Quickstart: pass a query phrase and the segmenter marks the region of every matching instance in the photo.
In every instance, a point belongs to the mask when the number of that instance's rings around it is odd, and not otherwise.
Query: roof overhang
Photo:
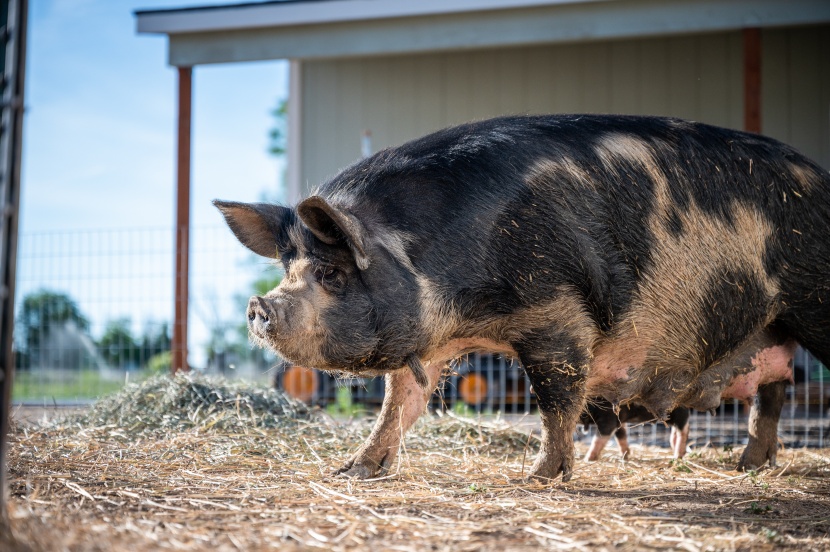
[[[398,0],[289,0],[280,1],[136,12],[138,32],[169,35],[169,64],[176,66],[275,59],[335,58],[514,46],[550,43],[724,31],[750,27],[767,27],[830,23],[830,3],[825,0],[597,0],[421,0],[417,2]]]
[[[607,0],[422,0],[417,2],[396,0],[283,0],[252,3],[242,3],[220,6],[201,6],[186,8],[137,11],[139,32],[171,34],[194,32],[205,32],[312,25],[421,16],[434,16],[458,13],[590,2]]]

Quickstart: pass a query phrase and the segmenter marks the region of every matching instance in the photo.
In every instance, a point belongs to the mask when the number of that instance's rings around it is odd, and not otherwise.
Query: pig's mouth
[[[303,323],[305,312],[301,306],[282,298],[277,300],[254,296],[249,301],[247,314],[249,337],[252,343],[263,348],[272,350],[293,364],[310,367],[329,368],[328,363],[322,358],[319,345],[324,337],[321,328],[307,327]],[[289,316],[289,305],[292,312]]]
[[[303,301],[291,301],[285,298],[252,297],[249,302],[247,314],[248,320],[249,336],[252,342],[264,348],[272,349],[291,363],[324,371],[348,374],[359,377],[374,377],[402,369],[410,370],[418,384],[425,388],[428,384],[426,373],[417,354],[407,351],[383,354],[377,335],[368,328],[345,335],[327,328]]]
[[[419,384],[423,386],[427,385],[426,374],[418,357],[413,354],[403,357],[382,357],[375,352],[370,354],[348,358],[338,355],[337,360],[333,360],[326,355],[326,347],[322,347],[321,343],[331,345],[324,335],[310,334],[288,338],[270,334],[259,336],[251,332],[251,338],[256,344],[273,350],[286,360],[293,364],[312,368],[345,378],[351,377],[364,378],[379,377],[398,370],[410,370]]]
[[[316,311],[302,300],[284,298],[252,297],[249,302],[247,314],[250,341],[255,345],[272,350],[291,363],[321,370],[349,373],[362,377],[379,375],[389,370],[387,362],[379,362],[377,337],[368,333],[361,335],[344,335],[330,329],[315,315]],[[394,368],[400,368],[404,363],[398,362]]]

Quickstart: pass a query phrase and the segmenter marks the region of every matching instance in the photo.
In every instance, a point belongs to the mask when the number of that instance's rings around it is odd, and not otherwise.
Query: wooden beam
[[[178,67],[178,120],[177,143],[177,189],[175,233],[176,237],[175,260],[175,309],[173,329],[171,369],[173,373],[189,369],[187,358],[189,261],[190,199],[191,144],[192,67]]]
[[[762,129],[761,112],[761,30],[757,28],[745,28],[743,32],[744,110],[744,130],[760,134]]]

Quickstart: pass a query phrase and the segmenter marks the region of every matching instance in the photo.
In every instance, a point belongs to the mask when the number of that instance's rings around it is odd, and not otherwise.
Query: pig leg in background
[[[574,350],[578,347],[572,340],[536,335],[532,338],[514,347],[517,352],[536,395],[542,424],[542,438],[540,452],[530,471],[530,478],[548,483],[561,473],[563,482],[571,478],[574,463],[574,447],[573,434],[586,402],[586,381],[587,355],[581,356]],[[571,352],[568,359],[558,352],[563,350]]]
[[[778,445],[777,431],[780,414],[785,400],[785,388],[788,382],[780,381],[759,386],[751,408],[749,422],[749,438],[747,446],[744,450],[737,467],[738,471],[757,469],[769,462],[770,467],[775,467],[777,449]]]
[[[673,453],[673,458],[678,459],[683,458],[686,452],[690,426],[689,422],[690,416],[689,408],[680,407],[673,410],[669,415],[668,422],[671,426],[670,443]]]
[[[589,449],[585,457],[585,461],[594,461],[598,460],[602,451],[611,437],[611,434],[603,434],[597,430],[597,434],[594,435],[590,444]]]
[[[681,458],[685,456],[689,431],[689,421],[690,417],[689,408],[679,407],[671,411],[666,423],[671,426],[670,442],[674,458]],[[637,405],[633,405],[622,410],[620,416],[620,426],[614,434],[619,446],[622,458],[627,459],[629,452],[629,447],[627,437],[627,421],[634,423],[646,423],[655,421],[653,416],[645,409]]]
[[[646,423],[655,421],[655,417],[643,406],[636,404],[630,404],[624,405],[619,409],[619,413],[615,413],[611,404],[607,400],[596,398],[591,400],[589,405],[579,421],[587,426],[592,423],[597,426],[597,434],[593,439],[585,459],[587,461],[594,461],[598,459],[603,448],[613,433],[618,443],[623,459],[627,458],[629,451],[627,436],[627,422],[634,423]],[[670,441],[673,452],[675,458],[681,458],[685,455],[689,429],[690,410],[685,407],[678,407],[671,411],[666,421],[671,427]]]
[[[445,363],[437,362],[423,367],[429,380],[426,389],[418,384],[411,370],[407,369],[397,370],[386,375],[385,395],[379,416],[369,437],[358,450],[335,474],[350,478],[365,479],[386,474],[395,460],[403,436],[425,410],[428,401],[435,389],[445,367]]]
[[[589,420],[596,425],[597,432],[592,439],[589,449],[585,457],[585,461],[594,461],[598,460],[602,451],[613,434],[615,436],[624,456],[628,453],[627,433],[618,416],[613,411],[609,402],[608,409],[604,408],[604,402],[601,406],[589,407]],[[619,435],[622,431],[622,437]]]
[[[627,437],[627,428],[624,422],[616,431],[614,435],[620,449],[621,458],[625,459],[628,457],[630,450]]]

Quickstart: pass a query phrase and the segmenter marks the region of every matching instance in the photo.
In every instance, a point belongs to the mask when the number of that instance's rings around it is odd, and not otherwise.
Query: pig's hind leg
[[[585,461],[592,462],[598,460],[601,454],[611,437],[611,434],[604,435],[598,431],[594,436],[593,436],[588,450],[585,457]]]
[[[673,410],[670,414],[667,423],[671,426],[670,441],[674,459],[679,459],[685,456],[690,428],[689,420],[690,416],[689,408],[680,407]]]
[[[623,423],[615,432],[615,438],[617,442],[620,449],[620,454],[622,459],[624,460],[628,459],[630,451],[630,447],[628,442],[627,433],[627,424]]]
[[[598,460],[602,451],[613,434],[621,448],[624,457],[627,453],[627,434],[624,426],[621,422],[620,418],[613,410],[611,403],[601,398],[597,398],[592,400],[593,404],[587,408],[588,415],[590,419],[596,426],[596,433],[593,437],[587,453],[586,452],[585,461],[594,461]]]
[[[738,463],[737,470],[742,471],[760,468],[769,462],[770,467],[774,467],[776,463],[776,456],[778,444],[777,431],[780,414],[785,400],[785,389],[787,382],[779,381],[758,386],[758,391],[754,398],[750,413],[749,426],[749,439]]]

